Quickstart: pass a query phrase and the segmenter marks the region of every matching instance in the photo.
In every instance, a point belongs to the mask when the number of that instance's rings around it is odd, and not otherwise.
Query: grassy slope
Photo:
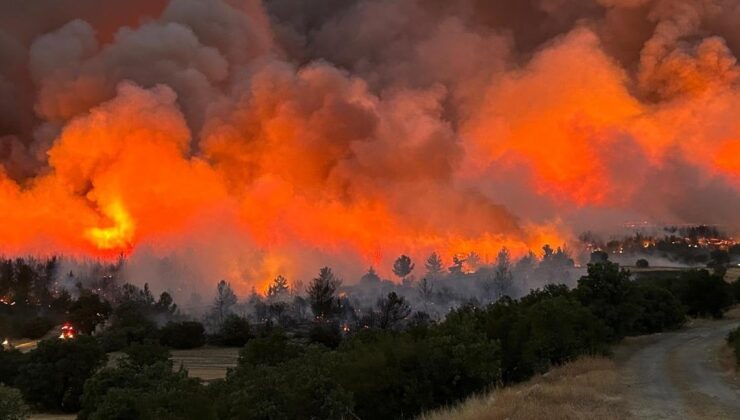
[[[557,420],[562,419],[626,419],[630,417],[621,393],[621,385],[614,361],[606,358],[584,358],[554,369],[547,374],[518,385],[497,390],[485,395],[474,397],[457,406],[443,409],[423,415],[419,420],[434,420],[535,419]]]

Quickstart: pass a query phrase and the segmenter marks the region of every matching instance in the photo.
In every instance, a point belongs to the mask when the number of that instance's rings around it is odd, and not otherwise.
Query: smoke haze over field
[[[392,261],[403,252],[418,260],[437,250],[447,261],[454,253],[475,251],[491,260],[503,245],[519,256],[546,243],[557,245],[570,241],[583,229],[603,230],[629,220],[675,223],[712,223],[740,230],[740,83],[740,28],[740,4],[734,0],[532,0],[519,2],[471,0],[160,0],[154,1],[0,0],[0,253],[108,257],[129,254],[131,275],[182,278],[187,282],[228,278],[240,290],[263,286],[277,274],[304,278],[326,264],[349,277],[371,264],[387,276]],[[187,267],[178,274],[152,268],[172,259]]]

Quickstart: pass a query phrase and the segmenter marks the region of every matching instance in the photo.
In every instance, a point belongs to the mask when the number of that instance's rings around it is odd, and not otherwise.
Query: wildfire
[[[132,219],[119,201],[114,201],[105,209],[105,213],[113,223],[113,226],[103,228],[97,227],[89,228],[86,232],[86,236],[99,250],[118,250],[130,247],[132,243],[134,232],[134,223]]]
[[[76,329],[69,323],[65,323],[62,327],[61,329],[61,333],[59,337],[59,339],[65,340],[69,339],[73,339],[76,337],[77,333]]]
[[[278,274],[305,280],[321,265],[330,265],[349,280],[353,268],[374,265],[387,277],[394,258],[403,253],[419,263],[432,252],[440,253],[448,267],[454,255],[476,253],[486,263],[505,246],[515,259],[548,244],[556,246],[570,241],[569,223],[595,225],[623,214],[651,220],[682,219],[710,212],[713,220],[732,219],[740,196],[740,69],[736,42],[730,42],[732,0],[708,8],[702,0],[686,0],[674,8],[665,1],[562,2],[564,7],[538,7],[534,16],[485,16],[495,10],[478,1],[465,1],[465,7],[439,8],[436,2],[365,2],[340,13],[306,19],[268,1],[165,1],[125,3],[125,13],[83,13],[88,2],[78,2],[61,16],[25,15],[23,7],[12,7],[0,46],[0,57],[22,57],[0,72],[0,255],[63,254],[82,258],[148,254],[160,259],[173,257],[205,282],[227,277],[241,290],[262,289]],[[521,30],[540,27],[547,15],[553,29],[522,37]],[[397,22],[419,22],[412,27]]]

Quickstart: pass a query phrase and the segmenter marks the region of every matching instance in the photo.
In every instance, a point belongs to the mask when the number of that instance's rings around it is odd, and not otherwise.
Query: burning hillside
[[[735,114],[740,101],[736,55],[740,52],[739,7],[733,0],[621,0],[525,1],[515,7],[504,1],[367,1],[231,0],[129,1],[124,6],[88,1],[0,1],[0,251],[5,254],[61,254],[109,259],[128,254],[134,268],[172,257],[187,264],[190,274],[229,278],[244,289],[278,275],[300,276],[327,262],[343,267],[388,266],[401,252],[420,259],[435,250],[446,258],[472,251],[491,259],[503,246],[519,256],[546,243],[562,244],[583,228],[635,218],[677,223],[700,221],[740,227],[740,124]]]

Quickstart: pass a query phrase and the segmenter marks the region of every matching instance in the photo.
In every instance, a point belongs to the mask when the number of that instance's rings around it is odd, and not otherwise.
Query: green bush
[[[734,301],[732,287],[724,281],[722,277],[717,275],[711,274],[706,270],[691,270],[682,274],[681,279],[685,284],[685,290],[682,296],[682,301],[687,307],[687,313],[692,316],[711,316],[715,318],[721,318],[726,310],[731,306]]]
[[[342,340],[342,335],[338,322],[321,322],[314,325],[309,332],[309,341],[312,343],[320,344],[330,348],[334,348],[338,347]]]
[[[333,353],[314,348],[302,353],[299,357],[286,360],[276,365],[264,364],[241,364],[225,381],[212,385],[209,390],[216,402],[219,418],[240,419],[336,419],[357,418],[349,415],[353,404],[352,395],[337,381],[336,374],[338,367]]]
[[[10,385],[14,384],[15,379],[17,376],[19,368],[24,362],[26,358],[19,350],[4,350],[0,347],[0,384]]]
[[[11,388],[6,386],[0,385],[0,419],[7,420],[20,420],[27,419],[29,415],[29,410],[23,400],[21,392],[15,388]]]
[[[105,352],[110,352],[119,351],[129,346],[134,343],[141,343],[153,340],[159,340],[159,331],[154,323],[149,321],[146,321],[138,325],[113,326],[106,330],[101,334],[97,336],[99,342]]]
[[[640,308],[639,316],[635,320],[630,332],[633,334],[649,334],[678,328],[685,323],[685,312],[680,300],[667,289],[648,284],[637,284],[636,295],[637,302]]]
[[[522,315],[515,324],[509,339],[520,342],[515,346],[521,349],[521,370],[526,373],[542,373],[548,370],[552,365],[559,365],[572,360],[579,356],[589,354],[605,354],[608,350],[607,344],[608,330],[601,320],[575,300],[560,296],[539,302],[526,309]]]
[[[129,361],[133,364],[139,366],[145,366],[168,361],[170,357],[170,352],[168,348],[152,341],[150,341],[143,343],[133,343],[122,351],[127,355]]]
[[[203,346],[205,342],[204,329],[202,323],[191,321],[183,322],[170,322],[160,330],[160,342],[164,345],[176,349],[191,349]]]
[[[588,274],[579,279],[578,286],[574,291],[580,302],[605,323],[610,329],[610,339],[615,341],[634,333],[634,325],[642,309],[638,303],[639,295],[634,284],[630,279],[630,272],[619,268],[619,264],[608,262],[593,264],[588,265]]]
[[[212,338],[213,343],[217,345],[231,347],[243,347],[251,337],[251,332],[249,323],[246,318],[234,314],[230,314],[225,318],[218,331]]]
[[[95,373],[85,384],[81,410],[77,419],[84,420],[128,419],[137,420],[204,420],[215,419],[215,411],[212,401],[206,393],[205,387],[196,379],[188,378],[186,371],[173,372],[171,362],[159,362],[154,364],[139,366],[127,362],[116,368],[104,368]]]
[[[71,340],[61,340],[57,339],[41,341],[37,349],[32,351],[27,355],[27,359],[20,368],[15,383],[22,392],[26,401],[39,408],[71,412],[78,411],[84,383],[93,373],[106,360],[106,356],[96,341],[91,337],[83,335]]]

